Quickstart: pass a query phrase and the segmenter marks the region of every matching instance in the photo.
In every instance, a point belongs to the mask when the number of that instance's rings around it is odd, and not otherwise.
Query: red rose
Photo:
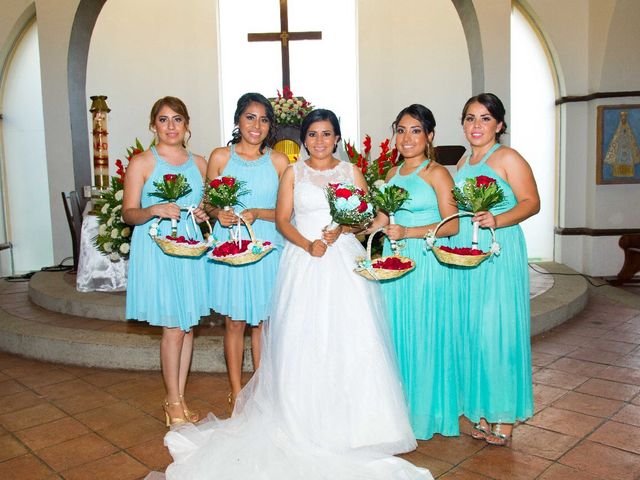
[[[336,197],[348,199],[350,196],[351,198],[352,193],[349,189],[343,188],[339,188],[335,190]]]
[[[165,182],[172,183],[176,181],[177,177],[177,175],[175,174],[165,174],[163,177]]]
[[[365,194],[364,190],[360,189],[361,188],[356,188],[355,191],[355,193],[361,196],[364,196]]]
[[[367,210],[368,206],[368,205],[365,201],[361,201],[361,202],[357,210],[358,210],[359,213],[363,213]]]
[[[482,175],[477,177],[476,178],[476,187],[487,187],[491,185],[496,183],[496,179]]]
[[[331,187],[334,191],[341,185],[338,183],[329,183],[328,186]]]
[[[222,181],[220,179],[216,178],[217,179],[212,180],[209,185],[213,188],[216,189],[222,184]]]
[[[222,177],[222,184],[223,182],[226,186],[231,187],[235,184],[235,178],[231,177]]]

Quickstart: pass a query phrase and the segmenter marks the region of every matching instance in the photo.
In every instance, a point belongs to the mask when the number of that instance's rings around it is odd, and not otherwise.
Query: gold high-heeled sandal
[[[169,402],[166,399],[163,405],[163,409],[165,414],[165,419],[166,427],[170,427],[176,425],[187,423],[187,419],[184,417],[171,417],[169,410],[169,406],[182,406],[182,401],[174,402]],[[184,410],[183,413],[184,416]]]
[[[181,393],[179,396],[181,404],[182,404],[183,410],[185,416],[190,422],[194,423],[198,421],[200,417],[198,413],[191,410],[186,407],[184,403],[184,397]]]
[[[231,392],[229,392],[228,396],[228,400],[230,413],[233,413],[234,407],[235,409],[236,396]]]

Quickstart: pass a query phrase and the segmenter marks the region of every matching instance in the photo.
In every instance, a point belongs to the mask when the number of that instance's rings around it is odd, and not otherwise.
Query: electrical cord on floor
[[[65,265],[64,262],[73,258],[67,257],[61,261],[58,265],[43,267],[38,271],[45,272],[52,272],[67,271],[73,269],[73,265]],[[38,272],[37,269],[36,271],[32,271],[19,275],[15,275],[3,277],[4,280],[10,282],[24,282],[29,281],[34,274]]]
[[[530,268],[534,271],[539,274],[546,275],[552,275],[575,276],[580,276],[584,278],[588,283],[594,287],[600,287],[605,286],[610,284],[606,280],[601,284],[596,284],[591,281],[591,277],[581,273],[565,273],[551,272],[540,270],[534,267],[534,264],[528,263],[529,268]]]

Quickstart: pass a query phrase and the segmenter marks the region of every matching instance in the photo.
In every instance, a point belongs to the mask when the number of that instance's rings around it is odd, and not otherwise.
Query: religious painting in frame
[[[640,183],[640,105],[613,105],[599,106],[597,110],[597,146],[596,159],[597,163],[596,184],[617,184]]]

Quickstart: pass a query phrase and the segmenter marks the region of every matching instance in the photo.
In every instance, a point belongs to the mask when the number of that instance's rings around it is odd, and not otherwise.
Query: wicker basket
[[[210,248],[213,242],[212,229],[211,225],[208,220],[206,222],[209,231],[208,240],[194,244],[181,243],[157,235],[159,223],[164,219],[161,219],[157,222],[152,224],[149,233],[155,242],[165,254],[178,257],[200,257]]]
[[[273,250],[273,244],[265,245],[255,239],[255,235],[252,227],[240,214],[239,217],[245,224],[249,233],[251,242],[246,251],[234,255],[218,256],[213,256],[213,250],[208,254],[209,258],[215,261],[237,266],[253,263],[258,261],[261,259]],[[260,252],[254,253],[251,245],[258,245],[260,248]]]
[[[397,252],[390,256],[381,257],[374,260],[371,259],[372,240],[376,233],[380,232],[384,229],[381,228],[374,231],[369,237],[367,243],[367,258],[358,258],[358,265],[354,270],[354,272],[370,280],[378,281],[383,280],[388,280],[398,278],[413,270],[415,267],[415,261],[407,257],[401,256]],[[388,258],[396,258],[401,261],[406,263],[410,263],[412,267],[402,270],[398,270],[379,268],[375,268],[373,265],[377,262],[383,262]]]
[[[434,254],[441,263],[464,267],[476,267],[495,252],[499,251],[499,246],[496,241],[494,228],[490,228],[492,236],[492,249],[479,255],[464,255],[443,250],[439,247],[435,246],[436,234],[441,226],[448,221],[454,218],[465,216],[472,216],[475,214],[468,212],[459,212],[444,219],[437,225],[436,229],[429,232],[424,237],[428,247],[432,250]]]

